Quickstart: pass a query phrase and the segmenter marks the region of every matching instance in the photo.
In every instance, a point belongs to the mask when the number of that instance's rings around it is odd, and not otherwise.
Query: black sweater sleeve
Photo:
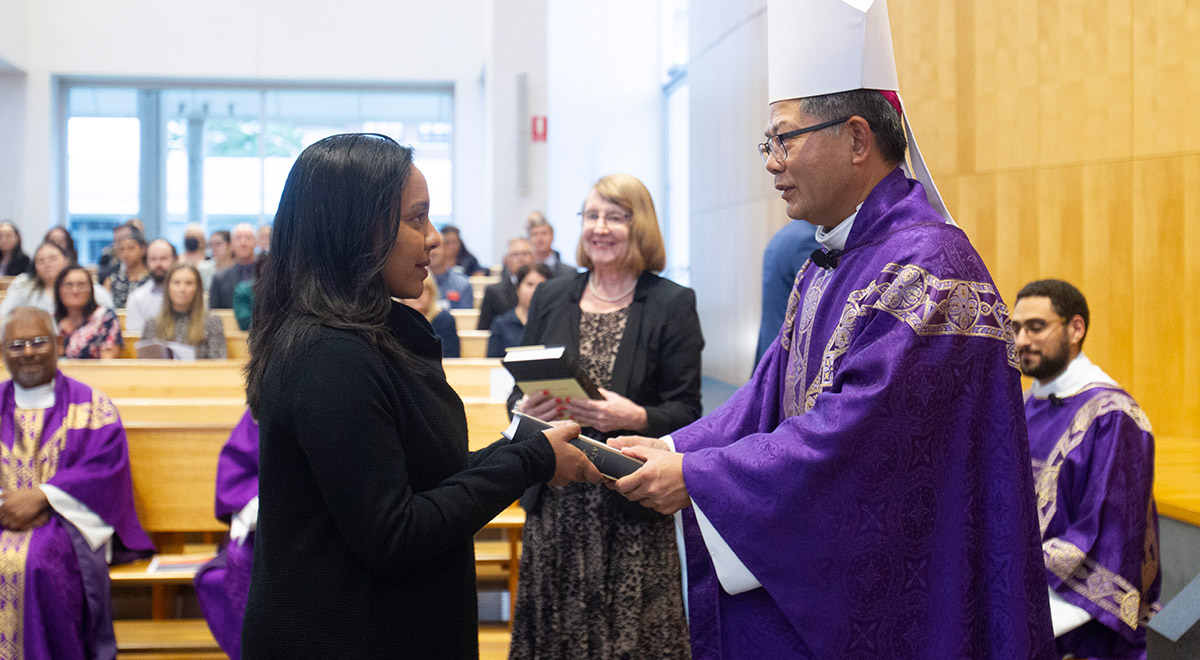
[[[453,474],[431,489],[414,493],[409,475],[421,472],[425,450],[437,453],[439,438],[411,438],[412,427],[395,417],[397,408],[391,403],[406,395],[419,402],[419,387],[408,393],[395,392],[377,353],[362,340],[335,337],[321,339],[300,355],[285,382],[293,427],[325,504],[347,544],[372,573],[386,576],[409,570],[469,538],[529,487],[553,476],[554,452],[544,437],[528,442],[492,445],[466,469]]]

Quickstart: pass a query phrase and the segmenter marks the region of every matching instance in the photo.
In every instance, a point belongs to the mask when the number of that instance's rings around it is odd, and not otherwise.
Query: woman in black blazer
[[[652,201],[646,188],[633,176],[618,174],[601,178],[589,192],[581,214],[583,224],[577,259],[587,272],[542,283],[534,296],[521,344],[564,345],[601,389],[604,400],[557,400],[539,392],[527,392],[515,403],[521,411],[546,420],[569,419],[578,422],[589,436],[599,440],[618,435],[664,435],[699,418],[702,338],[693,291],[653,274],[665,267],[665,252]],[[640,507],[606,488],[590,485],[569,485],[563,488],[534,486],[521,501],[527,510],[510,660],[540,657],[603,658],[691,658],[680,584],[680,569],[672,519]]]
[[[412,163],[412,151],[381,135],[336,135],[313,144],[299,156],[285,184],[263,273],[256,281],[247,395],[260,430],[260,504],[242,646],[242,658],[478,658],[478,634],[472,535],[531,485],[547,481],[564,484],[571,478],[603,479],[582,453],[565,442],[579,430],[572,424],[515,444],[503,441],[469,454],[464,406],[445,379],[438,340],[423,315],[392,299],[420,296],[431,252],[440,241],[428,218],[429,198],[424,177]]]

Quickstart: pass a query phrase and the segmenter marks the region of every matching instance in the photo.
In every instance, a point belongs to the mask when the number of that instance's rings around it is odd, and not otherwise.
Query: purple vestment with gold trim
[[[242,542],[232,539],[221,548],[217,556],[199,570],[194,581],[198,600],[209,627],[222,650],[229,655],[231,660],[238,660],[241,656],[242,621],[246,607],[252,563],[254,535],[252,531]],[[259,453],[259,430],[251,412],[247,410],[220,453],[217,474],[215,512],[219,519],[228,522],[258,495]]]
[[[798,275],[783,328],[748,384],[714,413],[672,434],[691,498],[762,586],[734,596],[722,590],[691,508],[683,511],[693,652],[696,659],[831,658],[966,658],[1006,660],[1052,657],[1053,645],[1015,350],[1005,306],[984,265],[962,231],[942,219],[929,205],[922,186],[895,170],[876,185],[859,210],[836,269],[819,269],[810,261]]]
[[[1147,639],[1145,624],[1156,608],[1161,584],[1157,514],[1153,497],[1154,441],[1149,419],[1127,392],[1109,384],[1091,384],[1075,394],[1051,400],[1028,396],[1025,402],[1047,578],[1051,587],[1065,600],[1087,611],[1094,619],[1057,639],[1059,651],[1097,660],[1145,659]]]
[[[153,546],[136,519],[126,437],[115,407],[105,395],[57,372],[54,383],[55,405],[47,409],[16,409],[12,380],[0,384],[0,488],[5,492],[51,484],[88,507],[114,529],[112,543],[114,564],[152,554]],[[55,512],[47,524],[25,532],[0,531],[0,659],[75,660],[115,657],[107,561],[104,547],[93,550],[76,527]]]

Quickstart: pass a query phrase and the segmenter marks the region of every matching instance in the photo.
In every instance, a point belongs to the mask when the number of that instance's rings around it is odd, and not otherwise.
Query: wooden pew
[[[181,361],[112,359],[108,360],[64,360],[59,360],[59,368],[67,375],[103,392],[111,398],[214,397],[244,397],[245,383],[243,369],[246,362],[242,359]],[[443,366],[449,383],[461,397],[490,397],[490,379],[492,370],[503,369],[499,359],[475,358],[444,359]],[[9,377],[0,361],[0,381]]]
[[[244,395],[233,397],[203,397],[197,398],[175,397],[115,398],[113,401],[124,424],[137,423],[208,423],[231,427],[239,421],[246,408]]]
[[[459,330],[458,332],[460,343],[460,353],[462,358],[482,358],[486,357],[487,344],[490,337],[490,331],[486,330]]]
[[[127,421],[125,425],[128,440],[135,504],[142,527],[154,538],[160,553],[181,553],[212,548],[195,548],[185,545],[186,534],[192,532],[224,533],[227,527],[215,518],[213,510],[217,462],[220,450],[233,428],[233,424]],[[152,591],[152,621],[121,622],[116,625],[120,652],[209,652],[218,649],[210,633],[195,620],[171,621],[166,619],[173,587],[193,581],[194,570],[149,573],[150,559],[111,568],[110,575],[115,587],[150,587]],[[479,540],[476,545],[477,562],[484,576],[489,574],[488,568],[497,568],[515,600],[524,512],[513,505],[487,525],[486,529],[499,530],[504,538],[500,541]],[[472,419],[479,420],[503,415],[503,407],[493,402],[482,402],[483,406]]]
[[[500,276],[496,275],[490,275],[488,276],[472,276],[469,278],[473,289],[474,307],[477,311],[480,308],[486,287],[500,282]]]
[[[479,316],[480,314],[479,309],[451,309],[450,311],[456,322],[456,328],[459,333],[477,330]]]
[[[225,334],[227,353],[229,359],[245,360],[249,358],[248,333],[239,331]],[[124,345],[117,357],[123,359],[137,359],[136,344],[141,338],[140,334],[128,333],[123,333]]]
[[[243,332],[238,325],[232,309],[215,309],[213,310],[207,310],[222,320],[224,331],[227,337],[235,333],[241,333]],[[123,308],[115,310],[121,324],[122,332],[126,332],[126,310]]]

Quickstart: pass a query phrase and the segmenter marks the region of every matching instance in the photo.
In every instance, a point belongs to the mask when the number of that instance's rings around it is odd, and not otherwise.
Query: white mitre
[[[907,175],[920,181],[933,208],[949,222],[954,224],[922,156],[899,91],[886,0],[768,0],[768,82],[769,102],[810,97],[860,89],[894,91],[900,100],[903,123],[905,127],[911,164],[901,164]]]

